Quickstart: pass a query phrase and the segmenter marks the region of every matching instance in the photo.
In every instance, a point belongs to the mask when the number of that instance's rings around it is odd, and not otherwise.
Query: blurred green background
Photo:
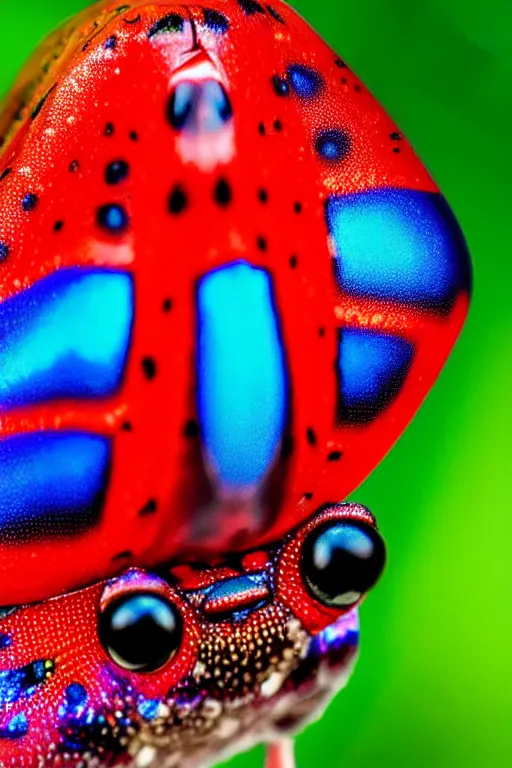
[[[403,129],[450,201],[465,232],[474,259],[475,289],[471,314],[461,340],[433,392],[400,442],[353,497],[375,510],[391,552],[386,576],[362,609],[362,658],[348,689],[335,700],[320,723],[312,726],[298,739],[297,755],[300,768],[329,765],[351,768],[512,766],[512,527],[506,477],[510,479],[511,425],[509,399],[512,388],[510,345],[512,321],[512,2],[505,0],[294,0],[293,4],[351,65]],[[65,17],[88,4],[87,0],[1,0],[0,90],[5,93],[16,72],[39,39]],[[263,755],[260,749],[232,761],[232,768],[261,768]]]

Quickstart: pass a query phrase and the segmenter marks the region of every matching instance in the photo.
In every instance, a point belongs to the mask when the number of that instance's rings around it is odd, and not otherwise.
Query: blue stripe
[[[117,391],[121,383],[129,347],[134,308],[133,281],[127,273],[96,269],[71,268],[59,271],[41,280],[28,289],[0,304],[0,409],[5,410],[65,397],[96,398],[112,395]]]
[[[438,194],[399,189],[380,189],[341,196],[333,196],[327,201],[326,212],[328,229],[334,247],[336,276],[341,288],[352,294],[392,300],[441,309],[451,304],[458,291],[470,289],[470,269],[469,256],[464,238],[452,213],[443,197]]]
[[[413,346],[408,342],[401,338],[366,330],[344,329],[340,334],[338,366],[339,370],[339,415],[341,421],[363,423],[373,420],[387,407],[398,394],[405,381],[413,356]]]
[[[6,541],[61,536],[83,532],[98,521],[108,478],[110,458],[110,441],[100,436],[84,433],[49,433],[26,434],[0,440],[0,540]]]
[[[230,490],[250,489],[260,483],[271,468],[280,448],[287,415],[287,378],[278,320],[275,310],[271,280],[266,272],[243,263],[236,263],[209,274],[200,281],[198,289],[198,406],[204,446],[211,470],[221,485]]]

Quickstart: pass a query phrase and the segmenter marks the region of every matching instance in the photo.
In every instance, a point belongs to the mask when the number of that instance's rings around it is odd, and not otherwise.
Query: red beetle
[[[462,327],[469,301],[470,269],[466,244],[451,211],[404,137],[349,68],[281,1],[211,0],[203,4],[99,1],[52,36],[19,78],[0,119],[3,148],[0,160],[0,605],[47,603],[11,610],[0,624],[4,644],[0,664],[0,761],[7,766],[94,766],[102,764],[192,765],[299,726],[339,682],[334,670],[345,677],[357,643],[356,605],[383,569],[384,549],[369,511],[340,503],[372,470],[400,435],[434,382]]]

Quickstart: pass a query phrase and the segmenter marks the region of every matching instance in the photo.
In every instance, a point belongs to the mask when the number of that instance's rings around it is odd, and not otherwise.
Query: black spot
[[[169,212],[175,215],[179,215],[185,210],[188,204],[188,198],[184,188],[177,184],[171,192],[168,203]]]
[[[140,510],[138,514],[140,518],[151,515],[157,512],[157,503],[155,499],[150,499]]]
[[[209,9],[204,9],[203,13],[204,15],[204,22],[207,27],[218,34],[226,34],[230,26],[228,18],[223,14],[215,10]]]
[[[286,79],[278,75],[274,75],[272,78],[272,82],[273,88],[275,92],[278,96],[285,96],[289,95],[290,89],[289,85]]]
[[[231,188],[228,182],[224,178],[220,178],[217,183],[214,190],[214,198],[217,204],[222,207],[226,207],[231,203],[232,197],[232,193]]]
[[[311,492],[306,492],[304,495],[304,499],[306,500],[310,500],[312,499],[314,494]]]
[[[335,462],[340,460],[342,457],[342,452],[340,451],[333,451],[329,453],[327,457],[327,461],[331,462]]]
[[[113,135],[115,131],[115,127],[111,122],[107,122],[104,131],[105,136],[109,136]]]
[[[294,270],[297,266],[298,260],[296,255],[292,255],[289,260],[290,267]]]
[[[184,436],[188,439],[196,439],[199,435],[199,426],[196,420],[190,419],[186,424],[183,430]]]
[[[38,116],[46,102],[52,91],[57,87],[55,83],[48,91],[40,100],[33,110],[31,115],[31,119],[34,120]]]
[[[258,130],[260,135],[263,136],[267,133],[266,132],[265,126],[263,122],[260,122],[258,126]]]
[[[125,24],[131,25],[135,24],[141,21],[141,14],[138,14],[137,16],[132,19],[126,19],[126,18],[123,20]]]
[[[318,335],[321,337],[325,337],[325,329],[324,327],[320,327],[318,330]]]
[[[294,211],[296,214],[300,214],[302,212],[303,208],[301,203],[299,202],[295,202],[294,205]]]
[[[184,18],[180,15],[176,13],[172,13],[165,16],[159,20],[152,26],[148,32],[148,37],[151,38],[158,34],[169,33],[183,32],[184,26]]]
[[[327,129],[320,132],[317,137],[315,143],[315,150],[321,158],[328,162],[338,162],[344,159],[349,153],[351,149],[351,139],[347,132],[341,129]]]
[[[264,8],[255,0],[238,0],[238,3],[241,9],[245,14],[249,16],[259,13],[264,14],[265,12]]]
[[[266,251],[268,246],[267,240],[263,236],[259,236],[257,239],[257,245],[258,249],[262,251]]]
[[[335,65],[339,68],[346,68],[347,66],[345,62],[340,58],[339,57],[335,59]]]
[[[395,132],[390,133],[390,136],[391,140],[396,141],[401,141],[402,139],[402,134],[399,133],[399,132],[393,131]]]
[[[79,161],[75,159],[75,160],[72,161],[69,166],[69,172],[74,173],[78,171],[80,166],[79,165]]]
[[[130,559],[133,557],[133,553],[129,550],[126,550],[119,553],[112,558],[112,561],[117,561],[126,559]]]
[[[346,77],[342,77],[340,80],[341,83],[345,85],[348,81]]]
[[[133,130],[132,129],[129,133],[129,137],[131,141],[136,142],[139,140],[139,136],[137,132]]]
[[[125,421],[121,426],[121,430],[127,432],[131,432],[133,428],[132,423],[129,421]]]
[[[4,262],[7,258],[9,254],[10,250],[9,246],[5,243],[4,242],[0,242],[0,263]]]
[[[361,92],[362,89],[360,85],[359,84],[355,84],[357,85],[354,85],[354,91],[358,93]]]
[[[112,185],[118,184],[125,180],[129,175],[130,168],[128,163],[124,159],[119,159],[111,162],[107,167],[105,173],[105,180],[107,184]]]
[[[162,304],[162,310],[166,313],[170,312],[173,308],[173,304],[172,299],[168,298],[165,298]]]
[[[281,15],[271,6],[270,5],[266,5],[267,10],[270,15],[277,21],[282,24],[285,24],[285,21]]]
[[[37,207],[39,200],[38,196],[33,193],[27,193],[22,201],[22,207],[24,211],[28,212],[33,211]]]
[[[53,230],[56,232],[60,232],[63,229],[64,225],[64,221],[60,220],[59,220],[55,222],[53,226]]]
[[[401,151],[399,147],[394,147],[393,150],[394,153],[400,153],[400,151]]]
[[[283,127],[282,122],[278,119],[276,119],[273,124],[275,131],[280,132],[282,131]]]
[[[308,428],[306,434],[307,439],[308,443],[312,446],[316,446],[317,444],[317,439],[315,431],[311,428]]]
[[[0,177],[0,181],[2,181],[12,172],[12,168],[8,167],[1,173]]]
[[[122,233],[128,228],[129,220],[127,212],[121,204],[107,204],[99,208],[97,212],[97,222],[100,227],[113,233]]]
[[[268,202],[268,192],[263,188],[261,188],[258,192],[258,198],[260,202],[264,204]]]
[[[108,50],[117,48],[117,38],[114,34],[106,40],[104,44],[104,48]]]
[[[152,380],[156,377],[157,371],[156,363],[153,358],[147,356],[142,359],[141,363],[144,375],[148,380]]]

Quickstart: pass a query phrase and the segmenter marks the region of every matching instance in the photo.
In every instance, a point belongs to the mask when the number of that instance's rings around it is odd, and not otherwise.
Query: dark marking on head
[[[60,220],[58,220],[54,222],[53,228],[54,232],[59,232],[63,229],[64,225],[64,221]]]
[[[108,50],[116,49],[117,47],[117,39],[116,35],[112,35],[105,41],[104,46],[104,48]]]
[[[10,250],[9,246],[5,243],[4,242],[0,242],[0,263],[2,263],[8,258]]]
[[[230,185],[226,179],[220,178],[214,188],[214,197],[215,201],[219,206],[223,207],[227,207],[231,203],[232,199],[232,191]]]
[[[272,80],[273,89],[277,95],[281,97],[288,96],[290,92],[290,87],[286,79],[278,75],[273,75]]]
[[[104,132],[105,136],[110,136],[114,134],[115,130],[115,126],[111,122],[107,122],[105,126]]]
[[[325,329],[324,327],[320,327],[318,330],[318,335],[323,338],[324,336],[325,338]]]
[[[69,172],[74,173],[78,171],[80,166],[79,165],[79,161],[75,159],[69,165]]]
[[[302,212],[303,208],[302,203],[298,201],[297,200],[294,204],[294,211],[296,214],[300,214]]]
[[[335,59],[335,65],[339,68],[346,68],[347,66],[345,62],[340,58],[339,57]]]
[[[266,132],[265,126],[263,122],[260,122],[258,126],[258,131],[261,136],[265,136]]]
[[[268,244],[266,238],[262,236],[258,236],[257,241],[257,245],[258,249],[262,251],[266,251],[268,247]]]
[[[290,86],[298,97],[303,100],[308,100],[318,97],[326,85],[321,74],[316,70],[309,66],[302,64],[291,64],[287,70],[287,78]]]
[[[263,188],[260,188],[258,192],[258,198],[261,203],[265,204],[267,203],[269,198],[267,190]]]
[[[206,8],[203,12],[205,25],[217,34],[224,34],[228,32],[230,25],[228,18],[223,14],[218,11]]]
[[[281,121],[282,120],[276,119],[273,125],[276,132],[281,132],[283,128],[283,125]]]
[[[354,91],[358,93],[362,91],[362,89],[361,85],[357,84],[355,84],[354,87]]]
[[[8,167],[1,173],[0,177],[0,181],[2,181],[12,172],[12,168]]]
[[[138,513],[139,517],[144,517],[155,514],[157,511],[157,503],[155,499],[149,499],[147,503],[142,507]]]
[[[351,148],[351,140],[349,135],[345,130],[335,128],[321,131],[318,135],[315,142],[315,149],[318,155],[325,161],[335,163],[345,159],[350,152]]]
[[[33,120],[38,116],[45,104],[52,91],[56,88],[56,84],[54,84],[40,100],[32,111],[31,118]]]
[[[38,196],[34,193],[27,193],[22,201],[22,207],[24,211],[28,212],[33,211],[37,207],[39,200]]]
[[[174,215],[178,215],[182,213],[186,208],[188,204],[188,199],[187,195],[185,191],[181,185],[176,185],[171,192],[168,203],[169,212]]]
[[[159,34],[183,32],[184,26],[184,18],[179,14],[175,13],[171,13],[158,20],[150,29],[148,32],[148,37],[151,38]]]
[[[108,204],[100,207],[97,212],[97,222],[100,227],[112,233],[117,234],[123,233],[127,230],[129,223],[128,215],[124,207],[119,204]]]
[[[401,153],[399,152],[401,151],[399,147],[394,147],[393,150],[393,152],[397,154],[397,153]]]
[[[266,5],[267,10],[268,12],[274,20],[284,25],[285,21],[283,17],[271,6],[270,5]]]
[[[129,139],[134,142],[136,142],[139,140],[139,136],[137,132],[133,130],[132,129],[129,133]]]
[[[259,13],[264,14],[265,12],[264,8],[255,0],[238,0],[238,3],[242,11],[248,16],[253,15]]]
[[[343,455],[341,451],[333,451],[329,453],[327,457],[327,461],[331,462],[335,462],[341,460],[342,456]]]
[[[131,422],[129,421],[124,421],[121,426],[121,430],[127,432],[131,432],[133,428],[133,426]]]
[[[124,159],[118,159],[111,162],[107,167],[105,173],[105,180],[108,185],[117,185],[128,178],[130,170],[129,164]]]
[[[133,557],[133,553],[129,550],[125,550],[115,555],[111,560],[115,562],[121,560],[130,559]]]
[[[143,372],[147,380],[151,381],[156,377],[157,373],[157,369],[155,361],[152,357],[147,356],[142,359],[141,363]]]
[[[172,310],[173,306],[173,302],[171,298],[165,298],[162,304],[162,309],[164,313],[168,313]]]
[[[198,437],[200,432],[198,423],[195,419],[190,419],[185,425],[183,432],[185,438],[190,439],[194,439]]]
[[[311,492],[307,492],[305,493],[304,494],[304,499],[308,501],[312,499],[314,494]]]
[[[293,269],[297,268],[298,260],[296,255],[292,255],[289,260],[290,267]]]
[[[401,141],[403,137],[401,133],[396,131],[394,131],[390,133],[390,139],[394,141]]]
[[[306,436],[308,443],[312,446],[316,446],[317,444],[317,439],[315,431],[310,427],[309,427],[306,432]]]

